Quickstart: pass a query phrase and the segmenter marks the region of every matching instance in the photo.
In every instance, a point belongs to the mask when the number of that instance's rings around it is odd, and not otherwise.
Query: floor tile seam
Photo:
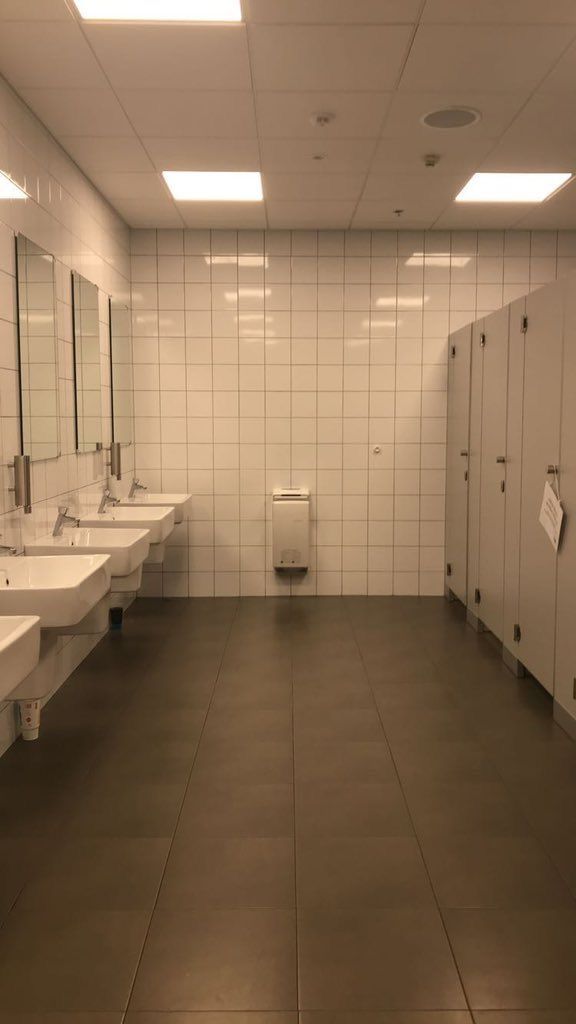
[[[434,902],[450,953],[454,967],[466,1005],[467,1012],[472,1016],[472,1007],[464,981],[438,897],[424,853],[421,842],[398,768],[394,754],[389,743],[381,713],[376,700],[372,684],[364,662],[363,652],[356,638],[355,626],[350,615],[350,611],[347,606],[348,616],[353,635],[356,641],[363,668],[375,708],[378,715],[400,789],[425,871],[431,890]]]
[[[178,815],[174,825],[170,842],[161,876],[159,880],[154,903],[151,909],[145,934],[133,973],[129,991],[127,995],[124,1016],[129,1012],[136,983],[145,951],[150,935],[153,920],[157,910],[160,893],[166,874],[167,867],[174,844],[176,834],[181,817],[184,804],[190,785],[201,741],[213,702],[224,657],[227,644],[239,611],[239,602],[236,602],[234,614],[230,620],[225,642],[223,646],[210,696],[199,735],[196,749],[181,799]]]

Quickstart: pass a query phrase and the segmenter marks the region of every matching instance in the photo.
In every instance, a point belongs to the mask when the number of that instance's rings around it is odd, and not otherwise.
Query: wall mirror
[[[20,421],[22,453],[30,456],[34,460],[54,458],[60,455],[56,311],[55,276],[54,258],[24,236],[19,234],[16,238],[20,391]]]
[[[80,452],[88,452],[96,450],[102,443],[101,368],[99,326],[98,287],[73,271],[72,276],[75,396],[76,449]]]
[[[133,383],[132,358],[131,316],[128,307],[112,298],[110,302],[110,352],[112,399],[112,440],[124,444],[131,444],[133,440]]]

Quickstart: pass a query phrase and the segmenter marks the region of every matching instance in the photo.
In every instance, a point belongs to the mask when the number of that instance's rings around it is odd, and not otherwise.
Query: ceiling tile
[[[572,94],[576,93],[576,43],[572,43],[539,88],[542,93],[559,93],[566,92]]]
[[[256,136],[256,125],[252,92],[229,91],[158,90],[120,90],[118,96],[136,132],[142,136],[161,137],[251,138]]]
[[[355,202],[268,202],[267,207],[269,227],[274,229],[287,228],[295,229],[304,228],[336,228],[343,229],[349,226],[355,207]]]
[[[374,142],[366,140],[361,141],[335,140],[324,141],[319,144],[312,141],[298,140],[263,140],[261,143],[262,171],[273,173],[319,173],[324,174],[363,173],[367,172],[374,149]],[[320,161],[314,160],[314,155],[324,154],[324,159]]]
[[[0,21],[14,20],[19,21],[71,21],[73,17],[64,0],[2,0],[0,7]]]
[[[379,136],[385,115],[392,97],[392,93],[364,92],[356,93],[334,92],[258,92],[256,96],[256,109],[259,135],[264,138],[312,138],[321,143],[324,139],[343,138],[374,138]],[[312,120],[313,114],[330,113],[334,119],[326,126],[319,128]]]
[[[20,22],[4,22],[0,36],[0,67],[2,73],[16,89],[51,87],[76,88],[107,87],[106,79],[78,26],[74,23],[50,22]]]
[[[187,89],[250,90],[251,84],[245,26],[167,25],[87,24],[84,30],[114,89]]]
[[[518,222],[519,214],[519,204],[459,204],[453,203],[445,209],[435,222],[434,227],[438,229],[484,229],[488,230],[505,229],[511,229]]]
[[[176,204],[186,226],[192,228],[210,227],[215,228],[266,228],[266,211],[264,203],[259,202],[253,203],[220,203],[191,202]]]
[[[424,158],[427,153],[434,153],[440,157],[437,168],[429,168],[431,178],[438,170],[443,176],[463,172],[470,172],[477,168],[479,162],[486,157],[494,145],[494,141],[483,138],[477,138],[470,134],[461,133],[458,142],[450,136],[450,140],[438,140],[442,144],[426,145],[417,137],[397,139],[385,138],[378,143],[371,170],[380,173],[394,173],[417,174],[424,168]]]
[[[65,149],[90,177],[90,173],[109,172],[134,172],[143,173],[151,171],[153,167],[141,143],[135,136],[130,138],[65,136],[59,140]]]
[[[39,89],[29,90],[23,89],[20,95],[54,135],[79,135],[84,133],[89,125],[90,135],[127,136],[133,132],[130,123],[111,89]]]
[[[417,20],[421,0],[356,0],[352,3],[348,0],[243,0],[243,9],[245,17],[248,21],[272,24],[291,23],[341,24],[384,23],[409,23]]]
[[[143,200],[147,199],[163,201],[167,198],[171,200],[164,182],[160,175],[156,172],[148,173],[117,173],[100,172],[92,176],[93,182],[111,202],[124,199]]]
[[[499,26],[497,30],[492,26],[423,25],[418,30],[400,84],[401,91],[483,91],[488,80],[491,92],[523,92],[535,88],[561,54],[568,43],[565,26]]]
[[[423,212],[420,216],[416,213],[412,216],[407,212],[400,217],[396,216],[388,204],[373,202],[361,202],[355,211],[351,225],[353,229],[388,229],[399,230],[428,229],[433,223],[438,212]]]
[[[347,200],[356,199],[360,196],[364,183],[365,178],[363,174],[357,175],[345,175],[319,174],[265,174],[263,181],[264,195],[267,200],[293,201],[308,200]]]
[[[436,209],[439,205],[444,206],[453,200],[467,180],[467,175],[457,177],[429,175],[424,174],[411,176],[403,175],[380,175],[372,174],[368,177],[362,197],[362,202],[375,201],[388,201],[390,208],[403,208],[408,215],[415,206],[421,210],[428,207]]]
[[[151,138],[143,137],[142,142],[157,170],[258,170],[260,163],[257,140],[251,139],[176,138]]]
[[[322,25],[288,26],[251,25],[248,30],[255,90],[294,90],[296,85],[302,90],[349,90],[386,91],[394,87],[409,45],[411,30],[408,26],[328,26]]]
[[[170,199],[162,200],[138,199],[124,199],[114,201],[112,204],[130,227],[137,228],[182,228],[184,223],[177,209]]]
[[[468,139],[489,138],[493,139],[501,136],[528,97],[528,93],[497,94],[493,93],[473,93],[458,91],[429,93],[398,92],[393,96],[384,124],[382,135],[391,138],[417,138],[427,147],[424,151],[442,152],[444,148],[459,149]],[[430,111],[461,105],[481,112],[481,119],[475,124],[463,129],[440,130],[431,128],[421,123],[421,118]]]
[[[556,96],[536,94],[527,104],[512,125],[482,163],[482,169],[489,171],[527,171],[576,170],[576,127],[573,98],[567,95]]]
[[[576,7],[573,0],[548,0],[544,3],[540,0],[480,0],[427,0],[422,17],[422,22],[441,23],[491,23],[498,26],[504,23],[527,24],[543,24],[576,23]]]

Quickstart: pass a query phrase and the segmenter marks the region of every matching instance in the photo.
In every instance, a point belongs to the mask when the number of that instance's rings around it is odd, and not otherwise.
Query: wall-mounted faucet
[[[58,506],[58,515],[55,522],[52,534],[55,537],[61,536],[64,525],[69,524],[78,527],[80,522],[79,518],[68,515],[68,506]]]
[[[105,512],[107,506],[110,505],[115,506],[119,504],[119,499],[112,496],[111,491],[107,488],[103,492],[98,511],[98,513],[101,514]]]
[[[18,554],[18,549],[16,546],[8,545],[0,543],[0,553],[4,553],[10,556],[14,556]]]
[[[147,491],[147,486],[142,484],[139,479],[133,478],[129,492],[128,498],[133,498],[135,495],[138,490]]]

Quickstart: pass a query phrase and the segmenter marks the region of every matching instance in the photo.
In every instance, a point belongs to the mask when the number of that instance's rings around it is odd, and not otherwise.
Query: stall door
[[[477,615],[485,626],[502,641],[503,635],[505,517],[507,402],[509,308],[505,307],[485,319],[484,328],[481,431],[478,583],[479,597]]]
[[[559,464],[564,301],[565,283],[561,281],[530,294],[526,299],[527,330],[525,340],[520,541],[518,638],[515,644],[518,658],[549,692],[553,691],[555,640],[556,582],[557,557],[538,519],[546,480],[551,480],[547,467]]]
[[[558,558],[556,660],[554,696],[556,701],[574,717],[576,710],[575,688],[576,672],[576,399],[576,291],[567,287],[565,297],[564,349],[563,364],[563,391],[561,416],[560,487],[562,502],[566,517]]]
[[[447,568],[446,587],[465,604],[467,587],[468,458],[470,385],[470,350],[471,326],[466,326],[449,337],[448,396],[446,514],[446,558]]]
[[[475,616],[480,617],[478,597],[479,588],[480,515],[482,427],[483,393],[484,329],[484,319],[472,324],[471,361],[471,380],[469,450],[468,468],[469,478],[468,513],[468,561],[467,606]]]

